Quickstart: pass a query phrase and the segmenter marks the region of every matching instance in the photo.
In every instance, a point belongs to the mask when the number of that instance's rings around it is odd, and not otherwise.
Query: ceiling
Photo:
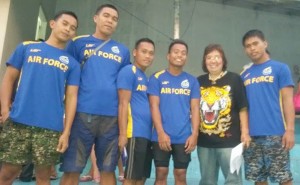
[[[293,16],[300,16],[300,0],[196,0],[199,1],[204,1],[212,3],[216,3],[223,4],[231,6],[235,6],[253,9],[255,10],[271,12]]]

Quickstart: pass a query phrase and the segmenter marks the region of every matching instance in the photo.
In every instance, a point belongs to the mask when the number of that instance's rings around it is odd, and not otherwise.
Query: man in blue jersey
[[[168,68],[159,72],[154,73],[150,78],[148,88],[151,111],[154,125],[154,131],[152,137],[153,145],[154,161],[156,169],[156,176],[155,185],[163,185],[167,184],[167,177],[170,157],[172,155],[174,163],[174,168],[175,184],[186,184],[186,171],[191,159],[190,153],[195,149],[197,143],[199,124],[199,102],[200,94],[199,85],[197,79],[191,75],[183,71],[183,68],[187,60],[188,48],[187,44],[181,40],[175,40],[170,44],[167,56],[169,63]]]
[[[60,11],[50,22],[51,34],[47,41],[43,42],[22,42],[16,49],[7,62],[7,67],[1,88],[1,112],[4,120],[3,127],[3,131],[0,136],[1,143],[0,152],[0,160],[4,163],[0,172],[0,185],[10,185],[19,173],[22,167],[22,165],[32,161],[35,165],[36,176],[37,184],[46,185],[50,185],[51,165],[58,163],[60,154],[64,152],[68,146],[68,141],[71,127],[76,110],[78,86],[80,79],[80,66],[77,61],[64,50],[66,43],[75,35],[77,27],[77,17],[73,12],[67,11]],[[18,89],[14,101],[10,108],[14,82],[19,77]],[[64,108],[64,98],[65,100],[65,111]]]
[[[117,82],[119,98],[119,115],[118,117],[120,133],[119,138],[119,143],[120,151],[122,151],[127,144],[128,159],[126,164],[124,185],[144,185],[146,178],[150,177],[151,172],[152,154],[151,146],[152,124],[149,102],[147,94],[148,79],[144,71],[151,65],[154,58],[154,51],[155,47],[153,41],[147,38],[142,38],[136,42],[133,52],[134,60],[134,64],[124,67],[119,73]]]
[[[77,112],[75,116],[70,138],[70,146],[64,155],[64,160],[61,169],[64,173],[61,182],[62,185],[69,184],[73,185],[78,184],[79,176],[85,166],[93,145],[95,143],[95,152],[97,160],[97,165],[100,171],[101,179],[101,184],[113,185],[116,184],[115,171],[118,161],[118,139],[119,131],[117,118],[118,114],[118,108],[117,75],[122,68],[130,63],[130,53],[127,47],[120,43],[111,39],[110,38],[115,30],[118,23],[119,17],[118,11],[115,6],[108,4],[104,4],[97,8],[94,18],[96,26],[94,34],[90,35],[78,36],[67,46],[67,50],[81,63],[82,67],[81,79],[78,96]]]
[[[263,33],[259,30],[250,30],[244,35],[242,40],[245,52],[254,64],[245,69],[241,74],[243,80],[246,87],[246,91],[249,104],[249,133],[252,139],[250,146],[244,153],[245,161],[245,175],[247,180],[255,181],[255,185],[268,185],[268,177],[271,182],[278,183],[281,185],[292,185],[292,174],[290,170],[290,164],[289,151],[294,147],[294,121],[295,117],[292,98],[294,85],[289,68],[286,64],[271,59],[267,48],[268,44]]]

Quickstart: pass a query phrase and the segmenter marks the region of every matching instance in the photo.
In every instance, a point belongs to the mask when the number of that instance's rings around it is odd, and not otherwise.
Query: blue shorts
[[[118,126],[117,117],[109,116],[104,116],[94,115],[83,113],[76,113],[72,127],[70,136],[69,141],[69,147],[63,155],[63,162],[60,168],[61,171],[66,172],[77,172],[81,173],[85,167],[87,160],[90,155],[93,144],[95,144],[95,152],[97,160],[97,165],[100,171],[110,172],[114,172],[116,168],[118,161],[118,139],[119,131]]]
[[[249,148],[245,149],[244,155],[245,165],[245,176],[247,180],[251,180],[257,182],[265,182],[269,178],[271,182],[281,183],[290,181],[293,179],[292,174],[290,170],[290,160],[289,151],[284,150],[282,146],[282,136],[256,136],[252,137],[252,141]]]

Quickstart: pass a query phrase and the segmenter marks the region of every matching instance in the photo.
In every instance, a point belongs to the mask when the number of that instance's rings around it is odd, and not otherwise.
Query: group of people
[[[61,153],[63,159],[60,169],[63,173],[60,185],[74,185],[79,183],[79,178],[94,147],[97,166],[100,172],[100,183],[104,185],[116,185],[115,170],[121,155],[127,154],[124,185],[142,185],[150,175],[152,159],[155,165],[155,185],[166,185],[170,158],[174,161],[174,178],[177,185],[186,184],[186,174],[191,158],[191,152],[197,147],[201,173],[200,185],[218,185],[218,175],[220,168],[224,176],[226,185],[242,185],[242,175],[237,172],[231,173],[229,161],[232,148],[242,142],[245,148],[245,178],[254,181],[256,185],[266,185],[269,179],[282,185],[292,185],[292,175],[290,169],[289,150],[294,146],[294,114],[292,102],[294,85],[287,65],[271,59],[267,48],[268,44],[262,32],[258,30],[250,30],[244,35],[242,42],[246,53],[253,63],[239,75],[227,70],[227,60],[222,46],[215,44],[208,45],[204,50],[202,68],[205,73],[197,78],[183,70],[187,60],[189,50],[186,41],[175,39],[170,43],[167,55],[168,67],[153,74],[149,79],[144,72],[153,63],[155,52],[155,44],[150,38],[142,38],[137,41],[132,52],[134,62],[130,63],[130,53],[127,47],[111,38],[119,22],[119,13],[116,7],[110,4],[105,4],[98,7],[93,18],[96,28],[92,35],[75,36],[78,23],[76,15],[69,11],[61,11],[50,22],[51,34],[45,42],[22,42],[8,60],[1,88],[1,110],[3,125],[3,130],[0,136],[0,159],[2,163],[0,178],[0,185],[11,185],[24,164],[31,162],[35,163],[36,184],[41,185],[50,185],[51,165],[57,164]],[[18,87],[14,101],[10,102],[14,83],[19,76]]]

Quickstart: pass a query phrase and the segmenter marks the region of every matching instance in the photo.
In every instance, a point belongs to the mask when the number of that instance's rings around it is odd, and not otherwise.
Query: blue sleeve
[[[291,74],[289,67],[285,64],[282,66],[281,66],[278,78],[279,86],[280,90],[281,89],[288,86],[294,86],[294,84]]]
[[[15,50],[6,63],[6,65],[12,66],[13,67],[19,70],[21,70],[22,66],[23,66],[26,48],[26,46],[22,43],[20,44],[19,44]]]
[[[199,99],[200,97],[200,90],[199,83],[196,78],[193,78],[193,83],[191,89],[191,98],[194,99]]]
[[[132,90],[134,83],[135,75],[132,70],[132,67],[128,67],[130,66],[122,68],[118,75],[117,82],[117,88],[120,89],[124,89],[132,91]]]
[[[80,82],[80,75],[81,71],[79,63],[75,60],[71,61],[73,62],[73,65],[69,72],[67,79],[67,85],[72,85],[79,86]]]
[[[160,95],[160,91],[159,82],[158,78],[157,78],[153,75],[152,75],[149,80],[147,92],[149,95],[153,95],[158,96]]]
[[[66,50],[71,56],[75,58],[78,63],[81,63],[79,55],[79,50],[78,52],[76,48],[76,44],[75,42],[71,40],[72,41],[69,41],[66,47]]]
[[[130,59],[130,53],[128,49],[129,48],[126,48],[126,52],[124,56],[124,60],[122,62],[122,67],[126,66],[127,65],[131,64]]]

